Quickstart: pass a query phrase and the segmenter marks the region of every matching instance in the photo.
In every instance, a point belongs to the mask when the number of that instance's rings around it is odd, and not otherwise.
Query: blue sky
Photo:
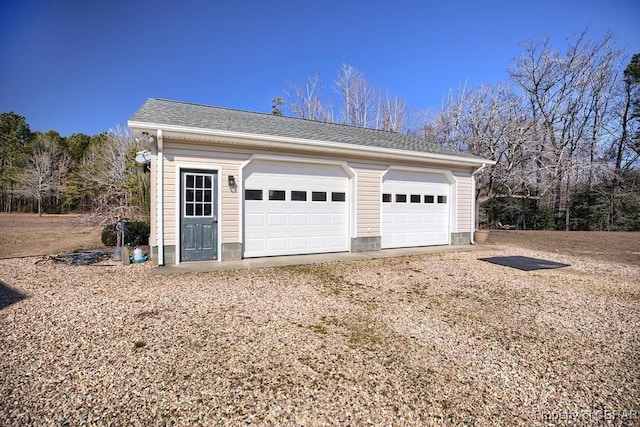
[[[618,47],[626,49],[627,61],[634,52],[640,52],[640,1],[634,0],[441,1],[274,1],[149,1],[5,0],[0,7],[0,112],[12,111],[25,117],[33,131],[58,130],[64,137],[76,132],[96,134],[125,122],[149,96],[255,111],[270,112],[272,97],[282,96],[288,81],[302,83],[319,69],[326,87],[332,83],[341,64],[347,63],[362,71],[369,82],[400,96],[415,110],[438,110],[449,89],[507,80],[506,69],[521,51],[522,41],[550,36],[559,48],[574,34],[589,26],[590,39],[599,39],[608,29],[616,35]]]

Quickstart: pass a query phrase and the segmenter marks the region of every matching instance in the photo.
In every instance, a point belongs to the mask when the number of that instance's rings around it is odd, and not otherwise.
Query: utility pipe
[[[164,258],[164,208],[163,185],[164,180],[163,169],[163,133],[162,129],[158,129],[157,132],[157,189],[157,204],[156,208],[157,220],[157,235],[158,257],[158,265],[161,266],[165,265]]]
[[[472,172],[471,177],[471,222],[470,226],[471,238],[470,240],[472,245],[475,244],[474,235],[476,228],[476,222],[477,218],[476,211],[476,175],[480,173],[486,166],[486,163],[482,163],[482,165],[474,171]]]

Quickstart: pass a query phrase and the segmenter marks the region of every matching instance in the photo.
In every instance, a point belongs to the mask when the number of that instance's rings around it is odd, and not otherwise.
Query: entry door
[[[218,213],[217,198],[217,172],[211,171],[189,170],[181,170],[181,228],[180,257],[181,261],[196,261],[217,259],[217,217]]]

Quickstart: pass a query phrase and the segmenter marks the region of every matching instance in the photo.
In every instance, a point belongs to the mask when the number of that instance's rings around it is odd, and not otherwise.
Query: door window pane
[[[420,203],[421,199],[421,197],[420,195],[416,195],[412,194],[410,197],[410,202],[413,203]]]
[[[438,196],[438,198],[437,199],[439,204],[446,204],[447,202],[447,196]]]
[[[434,196],[432,195],[425,195],[424,198],[424,203],[428,203],[430,204],[434,203]]]
[[[406,203],[407,199],[407,198],[406,194],[397,194],[396,193],[395,198],[396,203]]]
[[[246,189],[245,192],[245,200],[263,200],[263,191],[261,190]]]
[[[391,194],[387,193],[383,193],[382,198],[382,202],[385,203],[390,203],[392,200]]]
[[[327,200],[327,196],[326,192],[314,192],[316,191],[312,192],[312,201],[325,201]]]
[[[214,175],[205,173],[185,173],[183,182],[184,186],[183,213],[185,217],[211,216],[214,212],[213,187]]]

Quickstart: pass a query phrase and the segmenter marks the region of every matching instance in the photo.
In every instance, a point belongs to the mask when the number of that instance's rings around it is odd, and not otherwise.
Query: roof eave
[[[259,134],[237,132],[214,129],[191,127],[139,121],[129,120],[128,127],[137,130],[154,132],[161,129],[164,133],[169,132],[215,137],[229,138],[252,141],[247,146],[261,146],[260,142],[268,142],[272,144],[281,144],[283,149],[289,147],[298,149],[312,146],[337,151],[371,155],[377,157],[392,158],[406,160],[414,160],[419,159],[436,163],[476,168],[485,165],[494,165],[494,161],[484,159],[425,152],[404,150],[343,143],[327,141]]]

